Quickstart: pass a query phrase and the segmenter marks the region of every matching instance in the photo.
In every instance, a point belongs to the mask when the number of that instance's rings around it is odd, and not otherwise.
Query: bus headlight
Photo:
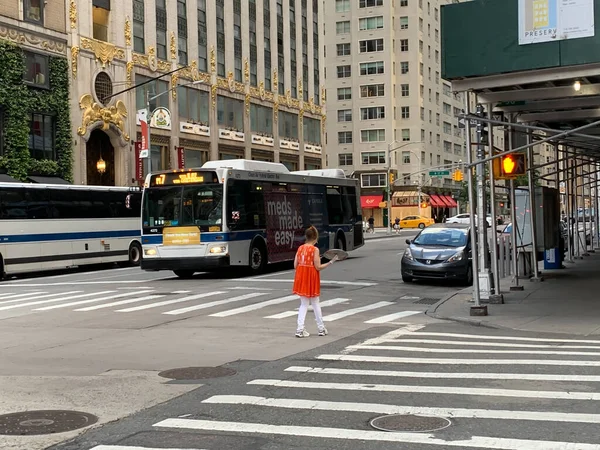
[[[227,253],[227,246],[225,245],[219,245],[215,246],[212,246],[209,251],[212,254],[223,254]]]
[[[148,248],[144,248],[144,256],[155,256],[157,255],[157,251],[156,248],[152,247]]]

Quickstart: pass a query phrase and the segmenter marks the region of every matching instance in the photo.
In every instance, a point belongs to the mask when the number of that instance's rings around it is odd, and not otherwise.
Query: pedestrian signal
[[[461,170],[457,169],[458,170],[455,170],[452,177],[454,181],[462,181],[463,179],[463,174]]]
[[[520,153],[514,153],[494,159],[494,174],[496,179],[513,179],[526,174],[527,172],[527,168],[524,154]]]

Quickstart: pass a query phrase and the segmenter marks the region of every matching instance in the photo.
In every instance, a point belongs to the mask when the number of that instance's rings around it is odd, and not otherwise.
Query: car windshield
[[[467,245],[467,230],[448,228],[436,229],[424,229],[413,242],[414,245],[429,246],[462,247]]]

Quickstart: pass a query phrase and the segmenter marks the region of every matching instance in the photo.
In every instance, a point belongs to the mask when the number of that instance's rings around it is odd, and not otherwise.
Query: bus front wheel
[[[251,272],[256,274],[261,273],[266,269],[267,259],[266,252],[264,246],[258,243],[254,243],[250,251],[250,268]]]
[[[129,256],[129,261],[130,265],[137,266],[139,266],[141,261],[142,250],[141,246],[138,242],[134,242],[130,245],[128,254]]]

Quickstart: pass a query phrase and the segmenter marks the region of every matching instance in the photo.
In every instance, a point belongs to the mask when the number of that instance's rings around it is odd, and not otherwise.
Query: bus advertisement
[[[320,232],[318,246],[322,252],[334,248],[351,251],[363,245],[362,221],[357,180],[346,178],[341,170],[326,170],[291,172],[282,164],[243,160],[209,161],[199,169],[187,169],[156,173],[147,176],[142,201],[142,234],[143,254],[141,266],[145,270],[171,270],[178,276],[184,278],[191,277],[195,272],[234,266],[247,267],[254,273],[263,272],[268,264],[293,260],[297,249],[304,241],[304,232],[309,225],[314,225]]]

